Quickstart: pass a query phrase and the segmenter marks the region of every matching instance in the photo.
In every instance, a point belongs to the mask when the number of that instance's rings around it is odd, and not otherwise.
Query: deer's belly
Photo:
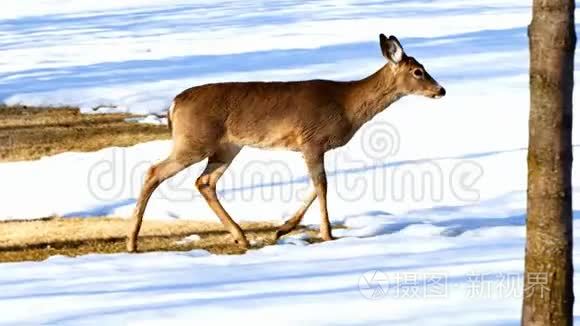
[[[297,151],[300,150],[302,144],[302,140],[300,136],[294,132],[289,132],[285,130],[272,131],[262,130],[262,132],[246,133],[228,133],[226,137],[227,138],[227,142],[236,144],[242,146],[249,146],[261,148],[282,149]]]

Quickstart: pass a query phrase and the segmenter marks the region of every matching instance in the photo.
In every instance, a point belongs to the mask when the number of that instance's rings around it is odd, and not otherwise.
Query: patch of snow
[[[516,0],[356,1],[279,2],[149,0],[70,2],[22,0],[3,5],[0,18],[0,100],[7,104],[50,105],[79,105],[83,112],[128,112],[148,115],[145,122],[167,123],[153,114],[163,115],[176,94],[189,87],[211,82],[255,80],[290,80],[320,78],[345,80],[365,77],[385,63],[378,48],[378,33],[397,34],[408,54],[415,56],[446,89],[449,95],[438,101],[416,97],[402,99],[361,129],[345,147],[326,154],[329,211],[332,224],[347,228],[334,230],[336,241],[308,245],[302,235],[284,237],[279,244],[249,251],[243,256],[217,256],[204,251],[52,257],[42,262],[3,264],[0,270],[0,312],[0,324],[103,324],[218,323],[241,319],[248,323],[309,324],[469,325],[482,324],[519,324],[525,235],[526,155],[529,107],[527,29],[532,8]],[[146,168],[169,155],[172,141],[155,141],[125,148],[113,147],[90,153],[65,153],[30,162],[0,163],[0,220],[64,216],[131,216]],[[298,153],[244,148],[217,185],[224,206],[236,220],[283,221],[293,215],[311,190],[303,161]],[[144,218],[218,220],[193,185],[205,162],[198,163],[164,183],[153,195]],[[303,224],[318,230],[319,208],[316,201],[305,215]],[[573,172],[575,220],[579,209],[580,171],[575,160]],[[574,133],[575,153],[578,157],[579,133]],[[576,245],[580,233],[575,222]]]
[[[200,241],[201,239],[201,237],[200,236],[196,234],[192,234],[182,239],[175,242],[175,243],[179,245],[188,244],[192,242]]]
[[[309,245],[309,244],[308,240],[311,239],[309,235],[305,233],[301,233],[299,234],[294,234],[285,236],[279,239],[278,238],[277,244],[282,245],[288,245],[305,246]]]
[[[261,239],[252,239],[248,241],[250,245],[250,246],[255,247],[262,246],[264,245],[264,241]]]
[[[250,5],[244,1],[198,1],[194,4],[177,0],[147,0],[138,4],[104,0],[97,4],[86,3],[62,8],[58,0],[45,0],[41,6],[34,0],[23,0],[7,4],[0,15],[6,17],[5,23],[0,26],[3,63],[0,67],[0,100],[7,104],[52,105],[76,105],[89,108],[110,104],[137,113],[161,113],[167,110],[173,97],[183,89],[204,83],[229,80],[329,78],[348,79],[364,75],[381,62],[377,42],[379,32],[399,35],[407,48],[414,49],[433,67],[450,64],[438,59],[440,53],[459,57],[470,50],[474,55],[483,54],[475,45],[480,41],[486,45],[484,57],[496,56],[515,46],[495,40],[503,38],[513,40],[516,31],[529,23],[531,11],[516,0],[461,3],[455,0],[421,1],[398,1],[363,3],[325,0],[307,4],[290,0],[283,5],[260,0]],[[521,58],[507,55],[501,59],[505,68],[518,63]],[[464,61],[452,60],[469,73],[473,68]],[[431,24],[426,29],[423,23],[427,18]],[[489,29],[490,38],[481,32]]]
[[[158,125],[167,124],[167,119],[162,117],[159,117],[155,115],[148,115],[145,117],[136,119],[137,122],[142,123]]]

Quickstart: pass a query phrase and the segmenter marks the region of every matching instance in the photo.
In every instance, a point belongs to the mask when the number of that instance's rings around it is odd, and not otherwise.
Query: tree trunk
[[[572,159],[572,106],[574,55],[576,40],[574,20],[575,0],[533,0],[533,18],[528,30],[530,49],[530,76],[531,106],[529,122],[527,225],[527,242],[526,247],[522,325],[573,325],[573,313],[572,214],[572,190],[571,181]]]

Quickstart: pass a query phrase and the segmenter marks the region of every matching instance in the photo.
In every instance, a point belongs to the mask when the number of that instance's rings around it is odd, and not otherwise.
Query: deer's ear
[[[403,48],[398,40],[395,36],[390,36],[388,39],[384,34],[380,34],[380,44],[382,53],[385,58],[392,63],[397,64],[402,61],[405,55]]]

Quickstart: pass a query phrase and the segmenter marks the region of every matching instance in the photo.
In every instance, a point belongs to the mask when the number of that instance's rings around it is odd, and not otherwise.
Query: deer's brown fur
[[[146,203],[154,190],[161,182],[194,163],[208,158],[208,165],[196,182],[197,187],[208,203],[240,245],[247,247],[248,243],[242,231],[225,210],[219,201],[215,191],[216,183],[243,146],[286,149],[303,153],[315,190],[297,213],[278,230],[278,236],[288,233],[298,225],[304,214],[317,196],[321,202],[321,237],[326,240],[332,239],[326,204],[326,180],[324,168],[324,152],[345,145],[362,125],[403,96],[414,94],[437,98],[445,95],[445,91],[424,69],[414,58],[406,56],[398,40],[393,36],[387,39],[382,33],[380,39],[381,49],[388,63],[372,75],[361,80],[344,82],[320,80],[289,82],[246,82],[207,84],[188,89],[176,96],[168,114],[172,125],[173,151],[167,159],[151,167],[146,177],[142,192],[138,200],[128,241],[128,251],[135,251],[137,237]]]

